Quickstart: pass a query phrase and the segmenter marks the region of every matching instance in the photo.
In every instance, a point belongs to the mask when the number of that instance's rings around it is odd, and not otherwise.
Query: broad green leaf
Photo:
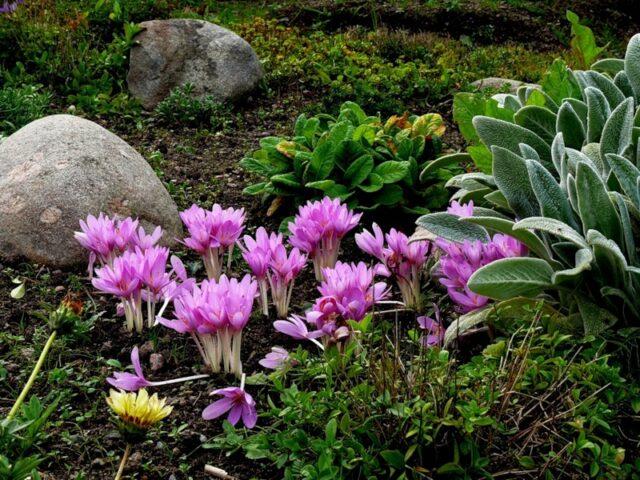
[[[514,115],[515,123],[535,133],[543,140],[550,145],[556,133],[556,115],[549,109],[539,106],[530,105],[522,108]]]
[[[561,59],[556,59],[551,66],[541,81],[541,85],[544,91],[559,105],[565,98],[581,98],[580,90],[573,77],[567,67],[566,63]]]
[[[292,172],[287,174],[283,174],[273,175],[270,179],[272,184],[278,187],[283,188],[290,188],[297,189],[302,187],[302,186],[298,178]]]
[[[597,46],[594,35],[590,28],[580,23],[580,18],[573,12],[567,9],[566,16],[571,25],[571,31],[572,37],[570,43],[575,54],[580,58],[582,67],[586,68],[594,62],[604,49]]]
[[[267,163],[254,158],[248,157],[244,157],[240,162],[241,167],[249,172],[257,174],[261,176],[268,177],[275,173],[274,169],[271,165]]]
[[[585,234],[590,230],[596,230],[608,238],[618,242],[621,238],[621,230],[620,219],[612,202],[609,196],[605,185],[600,177],[594,169],[584,162],[580,162],[577,167],[576,182],[577,191],[576,189],[579,215],[583,225],[583,231]]]
[[[401,186],[394,184],[387,184],[378,192],[376,192],[372,199],[373,202],[381,205],[388,206],[394,205],[402,202],[404,194],[403,188]]]
[[[461,221],[460,217],[444,212],[438,212],[425,215],[419,218],[416,223],[420,227],[434,238],[438,237],[455,242],[460,243],[466,240],[474,241],[479,240],[486,243],[489,239],[489,236],[484,228],[476,225]]]
[[[496,184],[507,200],[509,205],[518,217],[524,218],[532,216],[539,215],[540,211],[537,199],[530,183],[525,160],[521,157],[504,148],[492,146],[493,162],[493,174]]]
[[[470,278],[468,282],[468,287],[477,294],[500,300],[504,300],[519,296],[531,297],[539,294],[546,288],[552,286],[552,280],[553,270],[546,260],[536,258],[521,257],[519,258],[506,258],[495,261],[477,270]]]
[[[383,188],[384,185],[382,177],[374,173],[371,173],[368,178],[368,183],[364,184],[358,184],[358,188],[365,192],[370,193],[376,192]]]
[[[468,152],[472,158],[475,165],[480,171],[487,173],[491,173],[492,169],[492,156],[490,151],[485,145],[481,144],[479,145],[472,145],[467,148]]]
[[[489,147],[496,146],[506,149],[516,154],[520,152],[519,144],[524,143],[534,148],[539,155],[543,164],[550,163],[551,157],[550,146],[535,133],[523,127],[505,121],[482,116],[474,118],[473,123],[476,128],[478,134],[485,145]]]
[[[558,220],[542,217],[531,217],[518,221],[513,227],[514,230],[528,229],[532,230],[536,230],[548,233],[569,241],[581,248],[588,248],[588,244],[581,234],[568,225]]]
[[[378,165],[374,168],[373,172],[382,178],[383,183],[395,183],[405,178],[409,172],[409,163],[405,161],[397,161],[389,160]]]
[[[350,164],[344,175],[346,182],[352,187],[359,185],[373,172],[374,162],[372,155],[363,155]]]
[[[261,182],[246,187],[243,191],[244,194],[249,195],[258,195],[264,193],[265,193],[265,187],[267,184],[267,182]]]
[[[440,168],[450,165],[456,165],[462,163],[470,163],[472,160],[471,156],[467,153],[456,153],[452,154],[444,155],[438,158],[427,163],[420,175],[421,180],[429,174],[434,172]]]
[[[484,115],[485,111],[485,101],[480,95],[471,93],[458,93],[454,96],[453,107],[453,117],[461,133],[467,142],[473,144],[478,143],[480,140],[472,123],[473,117],[480,115]]]
[[[327,178],[333,170],[335,162],[335,154],[333,144],[328,142],[324,142],[315,149],[313,153],[312,158],[309,164],[308,173],[310,176],[308,181],[322,180]]]

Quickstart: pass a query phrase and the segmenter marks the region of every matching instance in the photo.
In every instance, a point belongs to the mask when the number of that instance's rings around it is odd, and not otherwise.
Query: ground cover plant
[[[515,0],[434,1],[248,2],[109,0],[25,2],[0,4],[0,60],[0,141],[31,121],[54,112],[82,115],[118,134],[144,155],[179,207],[183,230],[173,248],[165,247],[166,231],[144,228],[135,216],[109,216],[98,210],[77,221],[76,242],[87,250],[87,266],[57,269],[25,262],[1,262],[0,280],[0,479],[227,478],[249,479],[410,478],[636,478],[640,477],[637,272],[638,48],[633,9],[625,4]],[[153,111],[146,111],[127,91],[128,54],[142,21],[157,18],[198,18],[228,27],[252,44],[266,72],[256,91],[239,103],[221,103],[211,96],[194,100],[190,84],[174,89]],[[541,85],[477,92],[470,82],[488,76],[512,78]]]

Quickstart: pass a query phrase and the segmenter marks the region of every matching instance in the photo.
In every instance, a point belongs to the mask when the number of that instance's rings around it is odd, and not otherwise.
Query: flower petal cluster
[[[441,251],[439,266],[440,283],[446,287],[449,296],[455,302],[462,313],[466,313],[486,305],[489,299],[473,292],[467,286],[468,281],[472,274],[480,268],[496,260],[503,258],[523,256],[527,253],[526,247],[520,242],[512,237],[501,234],[495,234],[491,240],[485,243],[478,241],[465,241],[460,243],[449,242],[442,239],[436,240],[436,245]],[[474,206],[470,203],[463,205],[453,203],[450,208],[451,212],[461,212],[464,216],[470,212],[469,205]]]
[[[362,214],[356,214],[338,200],[325,197],[321,200],[315,202],[310,201],[305,205],[299,207],[298,213],[288,227],[291,234],[289,241],[291,245],[307,253],[314,263],[316,277],[318,281],[322,280],[322,268],[333,267],[337,260],[341,240],[345,234],[357,226]]]
[[[244,209],[222,208],[219,204],[214,204],[211,210],[206,210],[194,204],[188,209],[179,214],[189,234],[182,242],[202,256],[209,279],[218,279],[222,272],[224,254],[228,252],[230,261],[234,245],[244,230],[245,213]]]
[[[421,344],[425,347],[442,346],[444,341],[445,328],[441,320],[439,308],[434,304],[434,318],[426,316],[421,316],[416,319],[423,334],[420,339]]]
[[[406,307],[420,310],[420,292],[422,268],[428,259],[430,245],[429,241],[420,241],[409,243],[409,238],[402,232],[392,229],[385,236],[378,225],[374,223],[372,227],[373,233],[365,230],[355,236],[356,242],[360,249],[378,259],[382,264],[386,272],[395,278],[402,295]]]
[[[240,376],[242,372],[240,357],[242,331],[246,325],[252,312],[254,299],[257,293],[257,283],[247,274],[240,281],[222,274],[219,280],[205,280],[199,285],[193,285],[173,298],[174,319],[157,318],[159,323],[178,332],[191,334],[206,364],[216,373],[222,368],[227,372],[232,372]]]
[[[173,407],[166,404],[166,398],[160,399],[156,393],[150,397],[145,389],[141,389],[137,393],[133,392],[129,392],[110,390],[110,394],[106,401],[110,407],[126,425],[142,430],[147,430],[169,415],[172,411]]]
[[[10,1],[8,0],[4,0],[2,4],[0,6],[0,13],[11,13],[15,11],[17,9],[18,5],[24,3],[24,0],[14,0]]]
[[[91,215],[87,217],[86,221],[80,220],[81,231],[74,232],[74,239],[90,252],[88,271],[91,275],[96,261],[101,265],[110,265],[117,256],[127,251],[132,251],[138,248],[144,250],[152,247],[159,241],[163,234],[162,227],[157,227],[151,235],[147,235],[143,227],[139,227],[139,221],[128,217],[123,219],[112,219],[101,212],[98,217]]]
[[[301,253],[299,249],[294,247],[289,253],[284,245],[282,234],[269,233],[261,226],[256,232],[256,238],[245,235],[243,243],[239,242],[244,258],[258,281],[260,289],[260,301],[264,315],[268,315],[268,304],[267,295],[270,286],[273,303],[276,307],[278,316],[283,317],[287,315],[295,279],[306,264],[307,256]]]
[[[265,357],[259,361],[259,364],[265,368],[276,370],[284,366],[289,360],[289,354],[287,350],[277,346],[271,348],[271,352],[267,353]]]
[[[227,419],[231,425],[235,426],[241,418],[245,427],[252,428],[257,424],[257,414],[255,402],[252,396],[245,391],[243,387],[229,387],[215,390],[210,395],[220,395],[223,397],[216,401],[204,409],[201,416],[206,420],[213,420],[229,412]]]

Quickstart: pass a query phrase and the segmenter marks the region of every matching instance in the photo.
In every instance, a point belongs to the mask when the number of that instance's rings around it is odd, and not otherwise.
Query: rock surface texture
[[[501,89],[508,84],[510,93],[515,93],[519,87],[524,85],[535,88],[540,88],[540,85],[536,84],[526,83],[521,81],[497,77],[490,77],[478,80],[471,83],[471,86],[478,89],[485,89],[490,88],[497,89]]]
[[[175,88],[187,84],[193,85],[193,95],[197,97],[211,95],[220,101],[233,101],[253,90],[263,75],[263,69],[257,56],[249,44],[233,32],[214,24],[205,21],[188,19],[149,20],[140,24],[145,29],[135,38],[136,44],[130,51],[130,67],[127,79],[129,90],[148,109],[152,109]]]
[[[23,257],[33,261],[55,267],[65,267],[86,262],[87,254],[74,240],[73,232],[79,229],[79,220],[102,211],[112,216],[137,216],[146,230],[158,224],[166,230],[163,238],[168,244],[181,233],[181,224],[175,203],[145,159],[123,140],[94,122],[69,115],[53,115],[32,122],[10,136],[0,146],[0,257],[11,260]]]

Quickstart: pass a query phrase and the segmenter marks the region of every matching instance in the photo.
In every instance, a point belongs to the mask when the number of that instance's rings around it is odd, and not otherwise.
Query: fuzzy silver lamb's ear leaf
[[[588,106],[584,101],[573,98],[568,98],[563,101],[571,105],[583,124],[584,130],[587,131],[588,119]]]
[[[597,169],[600,175],[604,177],[609,170],[608,165],[605,165],[605,161],[601,158],[600,153],[600,143],[590,143],[583,146],[580,153],[587,157]]]
[[[534,105],[530,105],[522,108],[515,113],[514,118],[515,123],[535,133],[548,144],[552,142],[556,132],[556,115],[550,110],[544,107]]]
[[[561,186],[564,188],[564,184],[565,180],[561,173],[561,169],[562,163],[566,154],[564,140],[562,132],[558,132],[555,137],[551,147],[552,162],[559,177]]]
[[[569,174],[567,177],[566,182],[568,197],[574,211],[578,211],[577,190],[575,179],[574,175]]]
[[[626,97],[614,83],[611,79],[595,71],[575,72],[582,80],[582,84],[586,87],[593,87],[601,91],[606,98],[611,108],[614,108],[624,101]]]
[[[640,34],[635,34],[628,43],[624,63],[624,70],[632,87],[636,101],[640,101]]]
[[[527,159],[526,164],[530,182],[541,209],[542,216],[555,219],[563,222],[577,230],[581,227],[576,219],[566,194],[550,173],[538,163]]]
[[[528,257],[513,257],[500,259],[484,266],[477,270],[469,279],[467,285],[470,290],[478,294],[499,300],[504,300],[520,296],[533,297],[539,294],[552,285],[553,270],[547,261],[538,258]]]
[[[629,80],[625,72],[621,71],[615,75],[614,79],[614,83],[623,93],[627,97],[634,97],[633,89]]]
[[[613,192],[614,199],[621,219],[621,223],[623,232],[624,248],[629,265],[638,266],[638,261],[634,236],[630,215],[623,196],[617,192]]]
[[[602,92],[597,89],[588,86],[584,91],[588,108],[587,127],[587,142],[590,143],[600,141],[601,134],[607,119],[611,115],[611,110],[608,102]]]
[[[568,241],[581,248],[588,248],[588,244],[580,233],[564,222],[554,219],[542,217],[531,217],[518,221],[513,227],[514,230],[519,230],[524,229],[535,230],[547,233]]]
[[[550,163],[551,159],[550,145],[545,142],[540,136],[528,129],[518,125],[505,121],[484,116],[477,116],[473,118],[473,124],[479,136],[484,144],[490,148],[494,145],[508,150],[516,154],[520,152],[519,147],[519,143],[525,143],[534,148],[539,155],[543,164]]]
[[[524,159],[533,160],[539,163],[540,162],[540,158],[538,154],[533,148],[526,144],[522,143],[519,146],[521,155]]]
[[[636,207],[640,208],[640,193],[638,190],[638,182],[640,179],[640,170],[627,159],[619,155],[613,154],[607,154],[607,161],[610,167],[617,179],[622,190],[633,203]]]
[[[556,120],[555,130],[563,134],[564,141],[567,147],[578,149],[582,148],[586,135],[585,128],[577,113],[569,102],[564,102],[558,112]]]
[[[613,111],[604,126],[602,133],[600,144],[600,152],[601,158],[606,159],[606,154],[612,153],[614,154],[623,155],[631,143],[634,117],[634,99],[628,98]]]
[[[420,237],[428,240],[429,234],[434,238],[439,237],[449,241],[460,243],[466,240],[478,240],[485,242],[489,240],[489,236],[484,228],[471,224],[460,221],[460,217],[444,212],[438,212],[425,215],[419,218],[416,223],[422,230],[420,230]],[[416,241],[417,237],[411,239]]]
[[[518,217],[523,218],[539,215],[540,209],[536,197],[529,180],[525,160],[521,157],[506,149],[496,146],[492,146],[493,164],[493,174],[496,184],[507,200],[508,204]]]
[[[583,323],[584,331],[585,335],[593,335],[597,336],[617,322],[617,317],[610,312],[600,307],[582,296],[576,296],[576,301]]]
[[[591,69],[602,73],[606,73],[613,77],[619,72],[624,70],[624,60],[616,58],[606,58],[597,61],[591,65]]]
[[[571,268],[554,272],[552,279],[554,286],[576,281],[580,277],[583,272],[590,270],[594,259],[591,249],[587,248],[581,248],[575,252],[575,266]]]
[[[605,184],[593,167],[584,162],[580,162],[577,167],[576,179],[578,210],[584,233],[594,229],[615,242],[619,242],[622,237],[620,219],[615,207],[608,194]]]

